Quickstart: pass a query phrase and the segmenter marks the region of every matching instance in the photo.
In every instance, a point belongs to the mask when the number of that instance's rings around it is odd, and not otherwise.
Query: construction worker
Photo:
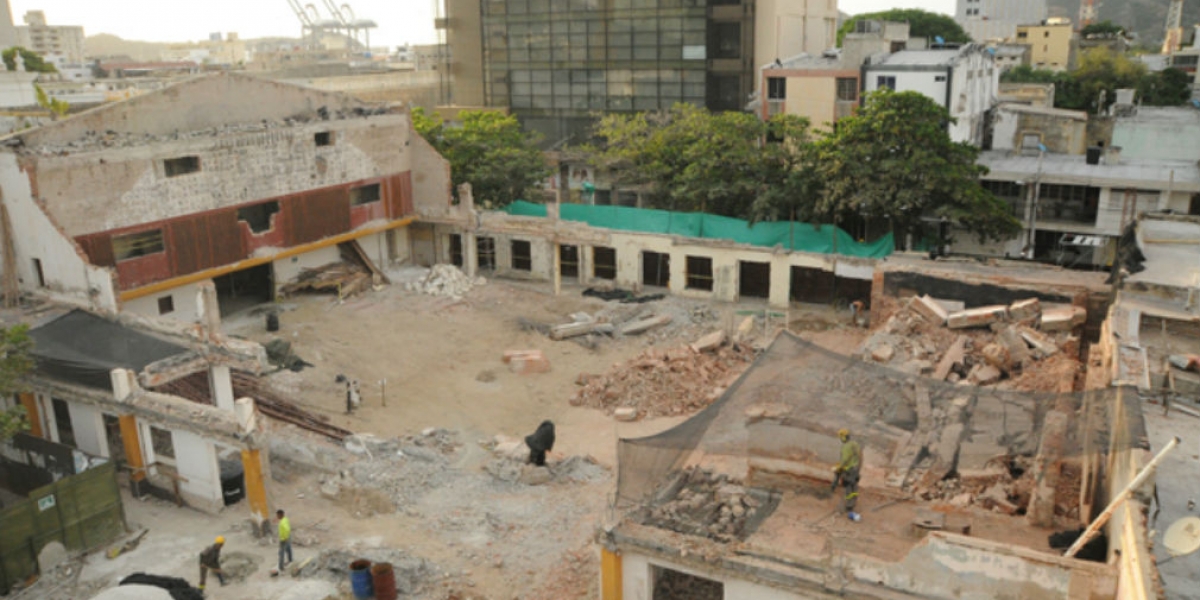
[[[213,572],[217,578],[222,587],[226,584],[220,565],[220,553],[225,542],[224,536],[216,536],[214,544],[205,549],[200,555],[200,572],[198,589],[202,590],[205,588],[206,576],[209,571]]]
[[[840,461],[833,469],[835,474],[831,491],[835,491],[840,483],[846,491],[844,502],[845,510],[849,519],[853,521],[859,521],[861,517],[854,511],[858,495],[858,488],[861,459],[861,448],[857,441],[850,439],[850,430],[843,428],[838,431],[838,436],[841,443]]]
[[[278,571],[282,572],[286,564],[290,564],[293,560],[291,541],[291,530],[290,521],[285,515],[284,510],[280,509],[276,512],[278,523],[279,551],[279,562]]]

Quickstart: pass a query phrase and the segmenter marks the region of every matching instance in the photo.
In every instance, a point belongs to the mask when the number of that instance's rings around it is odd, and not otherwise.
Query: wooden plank
[[[946,379],[954,365],[963,361],[965,352],[965,346],[968,341],[968,337],[964,335],[960,335],[943,356],[935,370],[933,376],[935,380],[942,381]]]
[[[387,284],[391,283],[385,273],[377,267],[371,259],[362,248],[357,239],[353,239],[346,243],[355,254],[356,254],[372,275],[377,275],[382,283]]]

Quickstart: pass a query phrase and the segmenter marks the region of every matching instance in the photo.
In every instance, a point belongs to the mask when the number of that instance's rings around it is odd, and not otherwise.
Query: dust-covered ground
[[[598,560],[592,538],[611,513],[617,439],[653,434],[681,422],[687,415],[620,423],[599,409],[570,406],[581,374],[602,374],[651,349],[674,350],[720,328],[731,334],[750,317],[755,326],[739,339],[751,349],[768,342],[772,326],[790,322],[793,331],[847,355],[860,346],[866,331],[847,327],[848,313],[810,305],[783,312],[766,312],[764,304],[718,304],[670,297],[642,304],[623,304],[582,296],[582,288],[567,286],[557,298],[546,284],[488,281],[457,297],[428,296],[410,288],[424,273],[412,268],[389,271],[393,284],[340,302],[329,296],[302,296],[226,318],[225,332],[265,343],[278,337],[290,341],[296,354],[313,365],[299,372],[281,371],[265,377],[270,386],[301,406],[359,434],[341,446],[290,425],[268,421],[271,443],[271,504],[287,510],[293,525],[298,576],[270,577],[276,559],[273,543],[252,536],[244,501],[213,517],[157,501],[126,500],[129,521],[151,530],[138,549],[110,561],[97,552],[74,564],[74,571],[25,591],[29,598],[85,598],[138,570],[196,580],[197,555],[218,533],[227,536],[226,557],[235,556],[241,576],[227,587],[209,586],[208,598],[267,599],[349,597],[348,562],[359,557],[392,562],[403,597],[527,599],[597,598]],[[571,322],[581,312],[619,324],[651,315],[671,315],[672,323],[637,336],[597,336],[554,342],[543,333],[548,325]],[[528,451],[520,440],[546,419],[556,423],[557,440],[545,469],[524,465]],[[517,374],[500,360],[506,350],[542,350],[551,365],[549,372]],[[339,374],[359,381],[363,404],[347,416],[344,385],[334,381]],[[280,310],[280,332],[265,332],[265,310]]]

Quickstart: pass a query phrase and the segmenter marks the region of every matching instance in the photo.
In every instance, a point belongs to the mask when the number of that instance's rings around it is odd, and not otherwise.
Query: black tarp
[[[42,376],[94,388],[111,390],[111,369],[124,368],[139,372],[153,362],[188,352],[185,348],[143,333],[81,310],[75,310],[30,331],[34,346],[32,353],[36,361],[36,372]]]

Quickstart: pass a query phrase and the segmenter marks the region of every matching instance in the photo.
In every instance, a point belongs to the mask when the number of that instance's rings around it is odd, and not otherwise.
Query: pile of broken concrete
[[[486,284],[486,280],[482,277],[470,278],[455,266],[446,264],[438,264],[429,269],[419,280],[407,282],[406,287],[407,291],[429,295],[454,298],[460,298],[470,291],[473,287]]]
[[[710,405],[745,371],[754,357],[754,350],[740,343],[727,343],[723,332],[714,332],[692,344],[665,350],[649,349],[626,363],[616,365],[605,375],[581,374],[576,381],[580,388],[571,400],[572,405],[601,409],[620,420],[632,421],[645,417],[673,416],[691,414]]]
[[[924,296],[912,298],[863,344],[862,358],[942,381],[1025,391],[1070,392],[1080,368],[1078,330],[1086,320],[1084,308],[1068,305],[1044,305],[1036,299],[1021,300],[1012,304],[966,309],[960,303]]]
[[[700,536],[724,542],[742,539],[751,532],[748,525],[756,521],[767,502],[766,493],[748,488],[722,474],[718,475],[709,470],[700,468],[689,468],[682,472],[682,486],[673,498],[650,509],[645,520],[647,524],[686,534]]]

